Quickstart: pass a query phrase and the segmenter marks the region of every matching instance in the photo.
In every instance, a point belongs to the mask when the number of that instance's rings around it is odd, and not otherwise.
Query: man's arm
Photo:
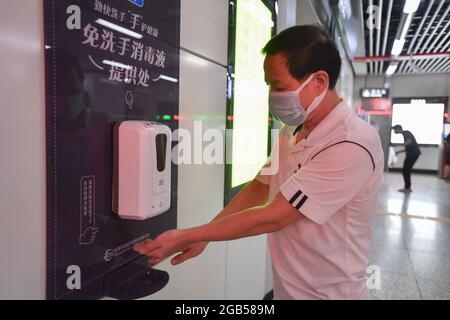
[[[145,254],[151,257],[151,263],[157,263],[169,256],[175,253],[188,251],[193,243],[202,243],[212,241],[222,241],[233,240],[277,231],[303,218],[303,215],[291,205],[281,193],[278,193],[274,200],[264,206],[255,207],[243,210],[201,226],[188,229],[167,231],[154,240],[147,240],[143,243],[135,245],[134,249],[141,254]],[[175,256],[173,263],[177,264],[181,262]]]
[[[405,141],[404,145],[407,146],[411,145],[412,144],[412,140],[409,139]],[[402,149],[404,150],[400,150],[395,152],[396,154],[397,155],[401,153],[405,153],[406,151],[406,149]]]
[[[412,143],[412,139],[408,138],[406,138],[404,142],[404,146],[410,146]],[[404,150],[395,151],[396,155],[400,154],[401,153],[405,153],[406,151],[406,149],[402,149]]]
[[[212,223],[230,216],[236,213],[252,207],[257,207],[265,204],[268,200],[269,186],[254,179],[241,190],[230,202],[211,222]],[[183,248],[182,252],[180,253],[171,260],[173,265],[179,264],[189,259],[196,257],[204,251],[210,240],[204,240],[190,243]],[[139,244],[134,247],[140,253],[145,255],[148,251],[144,244],[143,246]],[[163,240],[169,236],[166,233],[157,238],[160,240],[165,241],[167,240]],[[154,258],[150,261],[153,264],[160,262],[161,259]],[[179,231],[174,231],[168,234],[173,234]],[[260,233],[266,232],[262,229]],[[258,232],[258,230],[253,230],[254,232]],[[146,243],[150,243],[149,239]]]
[[[221,219],[225,217],[240,211],[250,208],[264,205],[268,200],[269,186],[258,181],[254,179],[243,188],[230,202],[212,221],[216,221]]]
[[[233,240],[268,233],[279,231],[286,226],[299,220],[302,218],[302,214],[293,207],[285,198],[281,193],[278,193],[274,200],[270,203],[264,206],[255,207],[246,209],[205,225],[184,230],[186,239],[191,242],[206,241],[222,241]]]

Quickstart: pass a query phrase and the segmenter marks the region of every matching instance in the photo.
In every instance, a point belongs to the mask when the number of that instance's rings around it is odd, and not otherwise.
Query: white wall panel
[[[0,106],[1,113],[0,122],[0,144],[1,148],[0,167],[0,299],[45,299],[45,223],[46,219],[45,202],[45,117],[43,30],[43,7],[41,1],[2,1],[0,12],[0,95],[1,99]]]
[[[278,11],[277,28],[277,32],[279,33],[284,30],[288,28],[296,25],[297,0],[279,0],[278,3]]]
[[[426,147],[422,146],[421,149],[422,154],[421,155],[415,164],[413,168],[415,169],[428,170],[439,170],[440,161],[440,157],[442,154],[442,148],[437,147]],[[403,168],[403,164],[405,159],[405,155],[406,154],[402,153],[398,155],[398,159],[397,163],[392,166],[394,168],[399,169]],[[404,149],[401,147],[395,147],[399,150]]]
[[[227,65],[228,37],[228,1],[224,0],[181,0],[181,47],[197,53],[223,65]]]
[[[227,269],[227,280],[226,299],[239,300],[261,300],[266,293],[266,278],[267,274],[270,270],[267,269],[267,236],[263,235],[261,236],[242,239],[236,241],[228,242]]]
[[[320,21],[317,15],[311,2],[312,1],[318,1],[316,0],[297,0],[297,4],[296,8],[297,12],[297,25],[312,24],[320,24]]]

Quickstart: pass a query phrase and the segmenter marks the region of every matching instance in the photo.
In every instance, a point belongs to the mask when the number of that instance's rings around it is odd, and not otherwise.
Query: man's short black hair
[[[283,31],[270,40],[263,49],[262,53],[266,55],[270,55],[279,53],[287,55],[288,59],[287,65],[292,76],[297,79],[300,80],[313,73],[322,70],[328,73],[329,79],[329,89],[335,88],[340,73],[342,62],[339,51],[334,41],[322,27],[318,25],[302,25],[289,28]]]
[[[397,130],[403,131],[403,129],[401,125],[395,125],[395,127],[394,125],[392,129]]]

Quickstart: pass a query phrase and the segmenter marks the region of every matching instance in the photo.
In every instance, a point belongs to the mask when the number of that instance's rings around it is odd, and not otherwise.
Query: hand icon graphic
[[[95,227],[89,227],[84,231],[82,235],[80,235],[80,244],[84,245],[88,245],[93,243],[94,242],[96,233],[100,230],[99,229]]]

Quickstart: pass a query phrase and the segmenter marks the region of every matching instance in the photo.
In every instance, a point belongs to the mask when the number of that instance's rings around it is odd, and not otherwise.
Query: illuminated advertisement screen
[[[232,153],[231,188],[239,186],[253,179],[267,159],[268,151],[269,111],[268,100],[269,89],[264,80],[264,71],[263,67],[264,57],[261,50],[271,38],[274,25],[272,17],[272,11],[260,0],[240,0],[235,2],[236,17],[235,30],[234,83],[233,116]]]
[[[400,124],[403,128],[403,130],[409,130],[415,137],[418,144],[429,145],[440,145],[442,141],[443,127],[443,117],[445,105],[442,103],[428,103],[424,100],[419,100],[412,103],[401,103],[393,105],[392,124],[395,125]],[[395,134],[392,130],[391,139],[391,143],[396,144],[400,144],[404,143],[402,134]]]

